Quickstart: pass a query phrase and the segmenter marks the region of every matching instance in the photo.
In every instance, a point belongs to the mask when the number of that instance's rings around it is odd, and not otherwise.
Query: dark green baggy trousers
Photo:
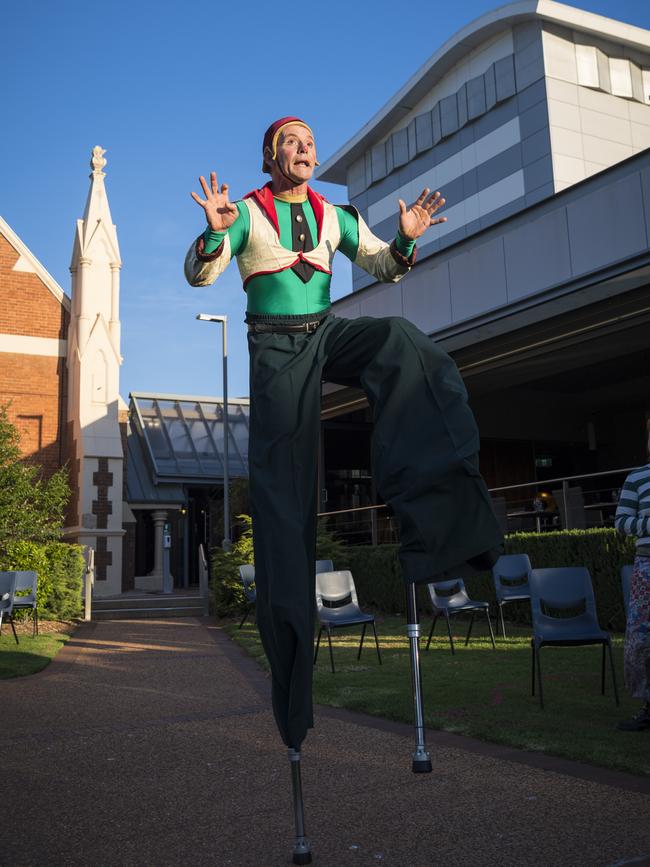
[[[489,495],[478,470],[478,432],[461,377],[449,356],[411,323],[401,318],[361,318],[350,320],[327,316],[312,334],[249,333],[251,389],[249,459],[257,599],[257,620],[263,645],[271,667],[274,714],[285,745],[298,749],[312,724],[312,681],[315,604],[315,551],[321,380],[362,387],[370,401],[374,423],[371,451],[372,471],[378,491],[401,521],[400,561],[405,581],[423,581],[502,543],[502,536],[491,507]]]

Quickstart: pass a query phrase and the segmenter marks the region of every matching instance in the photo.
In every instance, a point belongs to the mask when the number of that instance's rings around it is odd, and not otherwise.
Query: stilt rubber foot
[[[431,773],[432,771],[432,765],[430,759],[425,759],[423,760],[413,760],[412,765],[412,772],[416,774]]]
[[[310,852],[306,852],[302,853],[293,853],[293,864],[298,865],[307,865],[312,863],[312,856]]]

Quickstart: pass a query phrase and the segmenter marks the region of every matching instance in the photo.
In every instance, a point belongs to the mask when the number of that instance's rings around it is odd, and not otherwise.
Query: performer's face
[[[309,180],[313,173],[316,162],[316,146],[312,135],[305,127],[298,124],[293,124],[286,127],[280,135],[277,147],[276,162],[284,174],[299,183],[303,183]]]

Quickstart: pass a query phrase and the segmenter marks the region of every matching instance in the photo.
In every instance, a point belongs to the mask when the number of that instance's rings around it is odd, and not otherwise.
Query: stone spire
[[[105,175],[104,168],[107,162],[104,156],[106,152],[100,145],[93,147],[90,163],[92,171],[89,176],[91,182],[83,217],[77,223],[77,229],[70,268],[73,274],[73,301],[76,294],[78,303],[75,311],[79,317],[77,340],[78,349],[83,352],[92,324],[89,317],[89,299],[81,284],[90,280],[99,292],[99,297],[93,292],[93,306],[95,314],[100,313],[108,325],[116,357],[120,360],[119,283],[121,263],[116,227],[113,223],[104,181]]]
[[[72,282],[71,320],[68,335],[68,416],[70,427],[71,470],[76,476],[77,499],[67,535],[95,549],[96,577],[95,591],[98,595],[121,592],[122,536],[122,485],[124,457],[119,425],[119,371],[121,363],[120,344],[119,291],[121,262],[116,228],[112,221],[104,180],[106,161],[103,147],[94,146],[91,157],[90,187],[82,219],[77,221],[71,264]]]

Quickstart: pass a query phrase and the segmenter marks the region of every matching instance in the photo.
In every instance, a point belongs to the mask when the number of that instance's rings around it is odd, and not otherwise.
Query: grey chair
[[[433,612],[433,619],[426,647],[427,652],[429,649],[436,623],[440,616],[444,616],[446,621],[452,655],[456,653],[450,623],[450,615],[459,613],[471,612],[471,618],[464,646],[468,646],[476,611],[484,611],[486,615],[492,646],[496,647],[490,618],[488,602],[469,599],[463,579],[459,578],[440,582],[430,583],[427,587]]]
[[[16,643],[19,643],[12,615],[16,582],[16,572],[0,572],[0,634],[2,629],[3,618],[7,618],[11,626]]]
[[[531,563],[527,554],[513,554],[511,555],[501,555],[492,570],[492,574],[498,606],[502,637],[506,637],[503,609],[504,605],[510,602],[530,600],[529,578],[531,570]]]
[[[249,614],[255,608],[256,602],[255,573],[255,569],[254,565],[247,564],[239,566],[239,573],[243,586],[245,601],[245,611],[238,628],[241,629]]]
[[[633,564],[627,564],[621,567],[620,573],[622,590],[624,602],[624,607],[626,620],[627,622],[627,615],[629,607],[631,580],[633,569]]]
[[[610,635],[599,626],[590,572],[584,567],[533,569],[530,574],[531,606],[533,627],[532,650],[532,695],[535,696],[535,672],[537,667],[540,707],[544,707],[539,649],[545,646],[576,646],[596,644],[602,644],[601,691],[605,695],[605,656],[608,649],[616,706],[620,703],[612,654]]]
[[[331,670],[335,673],[331,636],[334,629],[361,625],[363,626],[357,659],[360,658],[367,626],[372,625],[379,664],[381,664],[381,658],[374,615],[363,612],[360,608],[353,578],[349,570],[321,572],[316,573],[316,605],[320,626],[314,656],[314,665],[316,665],[322,632],[325,630],[328,639]]]
[[[39,635],[38,620],[37,587],[38,587],[38,574],[34,571],[15,571],[16,579],[16,585],[15,589],[16,593],[27,591],[24,595],[15,595],[13,606],[14,610],[26,609],[32,611],[33,627],[33,636]]]
[[[334,571],[333,561],[325,559],[323,560],[315,560],[315,570],[316,574],[326,572]]]

